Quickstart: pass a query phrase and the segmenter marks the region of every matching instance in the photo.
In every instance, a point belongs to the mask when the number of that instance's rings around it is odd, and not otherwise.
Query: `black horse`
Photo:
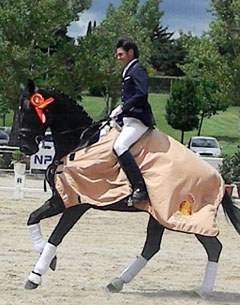
[[[128,206],[128,197],[111,205],[100,207],[87,203],[79,204],[69,208],[65,208],[62,200],[55,189],[54,182],[54,175],[62,157],[78,147],[93,143],[98,139],[101,124],[94,124],[82,107],[78,105],[70,98],[64,94],[53,90],[37,89],[32,81],[25,90],[21,94],[19,111],[20,123],[20,130],[21,150],[28,155],[35,154],[38,150],[38,144],[48,127],[51,129],[53,137],[56,152],[53,163],[48,169],[46,174],[53,191],[52,197],[39,208],[31,214],[28,220],[28,224],[34,245],[36,249],[41,255],[34,269],[29,276],[25,288],[30,289],[36,288],[41,282],[41,277],[48,269],[56,253],[56,248],[62,241],[64,237],[87,210],[92,209],[131,212],[139,212],[141,211],[133,206]],[[114,279],[107,287],[111,292],[118,292],[122,289],[124,284],[130,282],[154,255],[159,251],[163,233],[165,228],[156,220],[150,214],[148,223],[146,240],[142,251],[135,261],[118,277]],[[201,295],[209,293],[213,290],[216,274],[218,262],[222,248],[222,244],[217,237],[211,237],[195,234],[196,237],[203,246],[206,251],[208,261],[203,282],[197,293]],[[240,233],[240,211],[233,203],[226,191],[221,202],[225,213],[230,219],[237,232]],[[41,233],[39,223],[42,219],[59,214],[63,213],[57,225],[46,243]]]

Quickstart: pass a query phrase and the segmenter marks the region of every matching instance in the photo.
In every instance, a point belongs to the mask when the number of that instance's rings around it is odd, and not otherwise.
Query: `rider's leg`
[[[132,199],[132,203],[137,203],[141,201],[146,201],[148,198],[147,191],[144,179],[138,166],[133,157],[129,151],[130,147],[139,140],[142,135],[148,130],[148,127],[144,125],[141,121],[134,118],[124,118],[124,124],[122,129],[113,146],[113,149],[117,156],[120,164],[126,175],[128,179],[131,184],[133,190]]]
[[[219,258],[222,250],[222,246],[221,242],[216,238],[218,237],[210,237],[198,235],[196,235],[197,238],[204,247],[207,253],[208,257],[208,261],[206,266],[204,278],[201,286],[195,290],[197,293],[202,296],[209,293],[213,290],[215,282],[216,277]]]

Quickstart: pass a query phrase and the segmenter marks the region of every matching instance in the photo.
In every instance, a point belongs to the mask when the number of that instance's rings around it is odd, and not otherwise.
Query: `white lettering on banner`
[[[55,150],[53,149],[44,149],[40,148],[38,152],[30,157],[30,171],[34,169],[41,170],[46,170],[48,166],[48,165],[52,163],[55,152]]]

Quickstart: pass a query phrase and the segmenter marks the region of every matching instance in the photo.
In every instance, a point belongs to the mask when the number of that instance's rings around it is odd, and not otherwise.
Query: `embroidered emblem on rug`
[[[193,211],[192,213],[192,206],[194,202],[194,199],[192,195],[190,193],[187,197],[187,199],[181,202],[179,208],[181,215],[185,216],[189,216],[192,215]]]

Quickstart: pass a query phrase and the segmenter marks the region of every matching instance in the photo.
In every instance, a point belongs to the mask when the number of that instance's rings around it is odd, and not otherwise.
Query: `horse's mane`
[[[70,109],[71,111],[71,116],[76,116],[80,119],[81,119],[82,125],[84,125],[88,126],[93,123],[93,120],[85,110],[82,105],[81,105],[74,99],[69,95],[61,91],[54,88],[49,88],[51,89],[45,88],[39,88],[38,91],[39,92],[45,97],[52,97],[56,100],[58,104],[57,107],[63,107],[63,111],[69,112]],[[74,121],[74,118],[72,117],[72,121]]]
[[[41,94],[45,98],[53,97],[56,102],[51,103],[48,107],[53,116],[54,113],[55,119],[54,127],[55,133],[52,128],[53,136],[55,140],[57,154],[57,158],[61,157],[74,150],[77,148],[79,149],[87,146],[97,141],[99,137],[99,128],[101,124],[101,121],[94,123],[92,119],[82,106],[75,100],[70,96],[59,90],[53,89],[38,88],[37,92]]]

